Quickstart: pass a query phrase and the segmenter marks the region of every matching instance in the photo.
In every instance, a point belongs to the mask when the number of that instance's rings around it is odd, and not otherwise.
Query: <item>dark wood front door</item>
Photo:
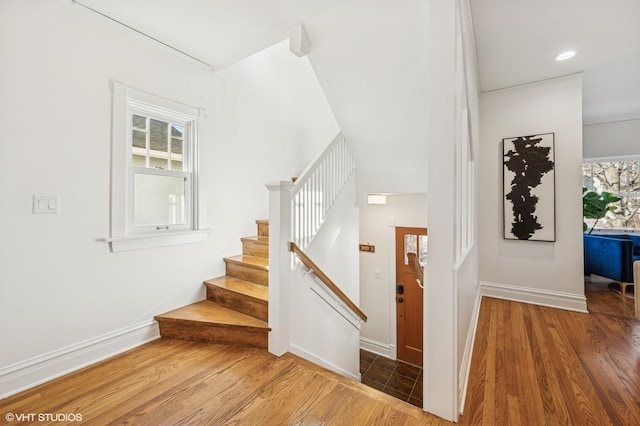
[[[427,228],[415,228],[397,227],[396,232],[396,306],[397,328],[397,359],[416,365],[422,366],[423,358],[423,290],[419,285],[411,268],[406,254],[410,252],[416,253],[421,263],[426,262]]]

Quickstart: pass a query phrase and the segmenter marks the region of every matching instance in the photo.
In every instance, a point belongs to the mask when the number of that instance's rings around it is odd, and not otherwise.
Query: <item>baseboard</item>
[[[77,370],[156,339],[160,337],[157,321],[151,321],[122,329],[47,353],[16,363],[0,369],[0,399],[2,399],[61,376]]]
[[[396,358],[396,345],[387,344],[363,337],[360,337],[360,348],[366,351],[395,360]]]
[[[459,414],[463,414],[464,407],[467,391],[473,351],[479,316],[482,297],[480,286],[478,289],[471,318],[471,322],[467,336],[458,380],[459,388],[458,400]]]
[[[587,313],[586,297],[583,295],[523,287],[487,282],[481,282],[481,288],[482,296],[492,297],[497,298],[561,309],[578,312]]]
[[[357,375],[340,368],[329,362],[320,358],[319,358],[300,347],[296,345],[292,344],[290,347],[290,352],[304,359],[341,375],[360,382],[361,380],[361,375],[358,371]]]

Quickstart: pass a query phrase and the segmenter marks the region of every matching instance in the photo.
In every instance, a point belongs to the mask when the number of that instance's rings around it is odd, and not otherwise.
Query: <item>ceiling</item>
[[[405,182],[424,182],[424,187],[411,188],[412,193],[426,191],[426,135],[427,31],[426,27],[428,2],[423,0],[194,0],[70,0],[183,52],[215,69],[224,68],[287,38],[289,29],[300,22],[304,23],[331,102],[343,130],[350,140],[362,143],[357,153],[377,181],[387,185],[395,175]],[[487,92],[583,71],[583,116],[585,124],[590,124],[640,118],[640,0],[469,0],[473,17],[481,92]],[[553,57],[567,49],[578,50],[578,55],[566,62],[556,62]],[[396,192],[396,188],[379,188],[371,192]]]
[[[217,69],[226,67],[287,38],[289,28],[312,17],[317,16],[334,7],[348,2],[348,0],[199,0],[71,0],[75,3],[91,9],[188,55]]]
[[[322,75],[325,90],[343,133],[354,144],[361,174],[377,182],[370,192],[426,192],[426,99],[427,71],[426,2],[422,0],[186,0],[74,0],[76,4],[83,6],[172,47],[216,69],[224,68],[287,38],[290,27],[302,22],[311,41],[316,69]]]
[[[640,118],[640,0],[470,0],[476,44],[481,91],[485,92],[575,73],[583,72],[583,124],[592,124]],[[555,61],[555,55],[567,50],[575,50],[579,53],[574,58],[561,62]]]

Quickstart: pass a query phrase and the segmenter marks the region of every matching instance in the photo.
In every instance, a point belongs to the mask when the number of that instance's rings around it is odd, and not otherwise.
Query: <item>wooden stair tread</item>
[[[269,270],[269,260],[265,258],[258,257],[247,255],[236,255],[238,256],[227,257],[223,260],[228,263],[234,263],[239,264],[256,269],[267,271]]]
[[[210,286],[214,286],[222,288],[254,298],[268,303],[268,287],[263,285],[229,276],[222,276],[205,281],[205,285]]]
[[[243,237],[242,236],[241,241],[245,242],[246,241],[250,241],[257,244],[266,245],[268,246],[269,242],[269,237],[267,236],[251,236],[249,237]]]
[[[204,300],[168,312],[155,317],[156,320],[175,321],[191,321],[206,324],[214,325],[218,324],[230,326],[248,327],[270,331],[267,323],[254,317],[229,309],[208,300]]]

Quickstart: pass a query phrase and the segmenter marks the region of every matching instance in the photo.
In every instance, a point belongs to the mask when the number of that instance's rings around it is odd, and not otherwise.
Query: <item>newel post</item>
[[[280,356],[289,351],[290,337],[290,321],[291,301],[290,295],[291,255],[288,250],[288,243],[291,239],[291,194],[294,184],[287,181],[278,181],[265,184],[269,191],[269,319],[268,323],[271,328],[269,335],[268,350],[275,355]]]

